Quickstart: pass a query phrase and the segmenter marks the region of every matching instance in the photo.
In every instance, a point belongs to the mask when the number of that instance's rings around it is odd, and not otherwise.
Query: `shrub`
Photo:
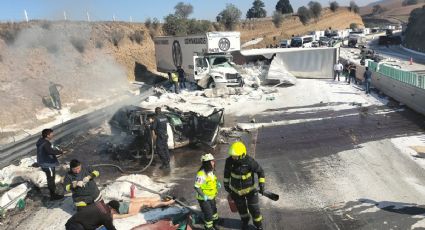
[[[310,11],[313,17],[316,19],[320,18],[322,10],[322,7],[320,3],[315,1],[310,1],[308,4]]]
[[[8,45],[12,45],[15,41],[20,31],[20,28],[18,24],[12,23],[8,23],[5,25],[7,25],[5,29],[0,30],[0,38],[5,41],[6,44]]]
[[[232,4],[227,4],[225,9],[218,14],[216,18],[217,22],[218,22],[224,25],[225,28],[229,30],[234,30],[236,26],[239,22],[241,17],[242,12],[234,5]]]
[[[119,45],[119,44],[124,37],[124,31],[122,30],[114,30],[111,35],[111,42],[112,42],[114,46],[118,47]]]
[[[130,35],[129,34],[129,38],[132,42],[136,42],[137,44],[141,44],[144,39],[144,31],[136,30],[138,31],[136,31]]]
[[[301,7],[299,7],[297,11],[298,16],[300,20],[304,25],[308,23],[310,20],[312,16],[312,13],[311,12],[307,7],[303,6]]]
[[[275,11],[272,17],[272,21],[275,27],[278,28],[280,27],[283,21],[283,16],[279,11]]]
[[[152,25],[154,30],[157,30],[159,27],[160,23],[158,19],[157,18],[153,18]]]
[[[76,37],[72,37],[71,36],[70,41],[73,46],[78,52],[83,53],[85,51],[85,47],[86,43],[83,39]]]
[[[151,26],[152,22],[150,18],[147,18],[144,23],[146,28],[148,28],[148,30]]]
[[[338,2],[334,1],[330,3],[330,7],[331,11],[336,12],[336,11],[339,7],[339,6]]]

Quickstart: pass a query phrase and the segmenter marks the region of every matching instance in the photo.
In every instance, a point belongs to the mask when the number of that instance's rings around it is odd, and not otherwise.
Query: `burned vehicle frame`
[[[169,149],[174,149],[189,145],[201,143],[213,147],[215,144],[223,119],[224,109],[215,109],[209,116],[204,116],[192,111],[184,112],[175,108],[165,107],[168,109],[162,113],[168,118],[167,130],[168,138],[168,145]],[[112,117],[109,123],[114,132],[124,132],[134,137],[139,143],[139,147],[142,152],[149,153],[151,150],[153,137],[150,127],[149,119],[154,119],[155,115],[153,111],[136,106],[124,106],[117,111]]]

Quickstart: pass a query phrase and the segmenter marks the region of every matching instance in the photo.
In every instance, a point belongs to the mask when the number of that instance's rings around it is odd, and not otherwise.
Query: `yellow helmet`
[[[245,157],[246,153],[246,147],[243,142],[238,141],[233,143],[232,144],[229,148],[228,154],[231,156]]]
[[[202,162],[214,160],[214,156],[210,153],[207,153],[203,155],[202,154],[201,161]]]

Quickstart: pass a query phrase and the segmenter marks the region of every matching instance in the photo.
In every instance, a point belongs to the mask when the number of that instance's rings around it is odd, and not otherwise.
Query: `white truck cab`
[[[240,32],[209,32],[202,35],[196,35],[169,37],[169,36],[154,38],[157,66],[157,70],[161,72],[170,72],[176,70],[179,65],[185,72],[189,80],[196,82],[201,88],[213,88],[220,84],[227,86],[239,86],[243,84],[241,76],[233,66],[231,52],[240,50]]]

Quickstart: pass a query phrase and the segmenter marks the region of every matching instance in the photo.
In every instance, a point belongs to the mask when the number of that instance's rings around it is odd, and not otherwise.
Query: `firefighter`
[[[214,173],[215,165],[214,158],[212,154],[208,153],[202,156],[201,159],[202,165],[197,173],[194,187],[196,192],[196,198],[197,198],[202,211],[204,215],[204,226],[206,230],[218,230],[218,216],[215,197],[217,196],[218,190],[222,185],[217,181],[217,178]]]
[[[226,191],[230,193],[231,197],[235,202],[236,206],[241,218],[243,230],[248,229],[250,214],[253,219],[253,223],[258,230],[262,230],[262,220],[263,218],[260,212],[258,193],[258,191],[255,186],[254,174],[257,173],[259,185],[259,191],[262,195],[264,191],[265,185],[265,179],[264,172],[260,165],[251,157],[246,155],[246,147],[242,142],[238,141],[233,143],[230,147],[228,152],[230,156],[226,159],[224,171],[224,186]]]
[[[74,203],[77,208],[77,211],[79,211],[90,204],[103,200],[99,190],[94,179],[99,176],[99,172],[97,170],[93,170],[91,167],[82,165],[80,161],[74,159],[70,161],[70,171],[66,175],[64,179],[64,183],[65,191],[72,192],[72,196]]]
[[[167,117],[162,114],[161,109],[162,108],[158,107],[154,109],[156,115],[151,127],[151,129],[155,131],[156,139],[156,150],[162,162],[160,169],[167,169],[171,166],[169,165],[170,159],[169,155],[168,142],[167,125],[168,121]]]

